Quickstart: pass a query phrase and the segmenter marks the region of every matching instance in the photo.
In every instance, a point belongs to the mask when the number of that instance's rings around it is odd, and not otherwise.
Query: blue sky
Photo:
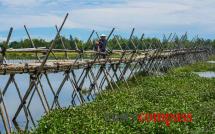
[[[131,30],[134,26],[136,29],[136,35],[139,36],[144,32],[147,37],[160,37],[164,34],[176,33],[180,35],[186,32],[192,37],[196,35],[206,38],[214,39],[215,35],[215,7],[214,9],[215,1],[213,0],[152,0],[80,0],[0,0],[0,41],[5,40],[8,31],[11,26],[14,27],[14,32],[12,36],[12,40],[19,40],[27,37],[23,27],[26,24],[33,38],[43,38],[48,40],[53,39],[56,33],[54,25],[60,25],[66,13],[69,12],[69,17],[62,32],[63,36],[69,37],[70,34],[80,38],[86,40],[92,29],[94,29],[100,33],[104,33],[108,34],[112,27],[116,28],[115,34],[120,34],[127,38]]]

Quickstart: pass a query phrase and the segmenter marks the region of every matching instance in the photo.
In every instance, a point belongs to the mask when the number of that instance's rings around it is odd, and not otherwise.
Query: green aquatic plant
[[[130,89],[124,84],[120,84],[120,90],[106,90],[101,95],[97,96],[96,100],[88,104],[66,109],[57,109],[44,116],[39,122],[37,128],[33,129],[31,133],[105,133],[177,133],[215,133],[215,79],[201,78],[191,72],[199,70],[204,71],[213,70],[215,67],[205,63],[197,63],[195,64],[170,70],[166,75],[157,77],[158,76],[146,76],[144,77],[140,74],[136,76],[139,84],[133,79],[129,80]],[[186,123],[180,122],[176,123],[171,121],[169,127],[164,123],[143,122],[143,124],[137,120],[131,121],[109,121],[105,120],[105,114],[138,114],[143,112],[150,113],[192,113],[192,122]]]

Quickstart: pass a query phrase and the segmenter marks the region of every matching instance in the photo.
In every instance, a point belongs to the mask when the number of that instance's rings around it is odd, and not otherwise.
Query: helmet
[[[100,37],[106,37],[106,35],[105,34],[101,34]]]

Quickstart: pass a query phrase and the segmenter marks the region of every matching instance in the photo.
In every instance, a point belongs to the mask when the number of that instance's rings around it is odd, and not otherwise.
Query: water
[[[11,121],[15,114],[21,101],[20,101],[15,84],[13,81],[8,88],[3,98],[6,105],[6,108],[9,115],[10,121]],[[59,95],[59,99],[58,99],[61,106],[62,107],[67,107],[71,106],[71,100],[72,100],[71,96],[74,89],[70,81],[68,79],[64,85]],[[33,117],[35,122],[37,122],[45,113],[44,109],[37,93],[36,91],[31,103],[29,106],[29,109]],[[20,90],[22,98],[29,86],[29,74],[16,74],[15,77],[15,82]],[[65,76],[63,72],[58,72],[60,73],[52,73],[48,74],[50,81],[55,92],[57,91],[59,87]],[[47,99],[50,106],[52,105],[54,99],[54,95],[53,95],[49,86],[47,80],[44,75],[43,75],[41,79],[41,82]],[[26,119],[23,109],[17,119],[17,121],[21,128],[24,128],[26,123]],[[0,89],[2,92],[9,78],[9,75],[0,75]],[[83,89],[88,89],[91,83],[90,84],[90,79],[87,77],[84,82]],[[76,69],[74,71],[77,81],[80,76],[83,70],[84,69]],[[95,66],[92,70],[94,75],[96,75],[98,71],[99,66]],[[0,119],[0,131],[4,131],[4,126],[3,126],[1,118]],[[99,78],[97,82],[99,85],[104,75],[102,74]],[[75,102],[78,106],[80,103],[76,97]],[[127,71],[125,78],[127,78],[131,71]],[[103,90],[108,84],[105,81],[103,88],[102,86]],[[113,70],[109,71],[110,75],[113,75]],[[21,61],[14,61],[14,63],[18,63]],[[117,75],[119,76],[120,72],[118,70]],[[32,126],[31,120],[30,122],[29,126]],[[116,79],[114,76],[114,81],[116,81]],[[11,124],[13,125],[12,121]],[[86,98],[86,96],[83,97]]]
[[[215,64],[215,61],[207,61],[208,63]]]
[[[8,65],[9,64],[13,64],[26,63],[31,63],[38,62],[38,60],[31,60],[22,59],[18,60],[7,60]]]
[[[209,71],[207,72],[195,72],[196,75],[197,73],[200,77],[209,78],[215,78],[215,72],[211,72]]]
[[[200,77],[209,78],[214,78],[215,76],[215,72],[207,71],[205,72],[195,72],[196,75],[197,73]],[[215,61],[207,61],[207,63],[215,64]]]

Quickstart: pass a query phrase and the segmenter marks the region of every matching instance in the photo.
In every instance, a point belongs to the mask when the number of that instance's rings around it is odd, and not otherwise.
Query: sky
[[[56,32],[55,25],[60,26],[67,12],[70,13],[61,34],[64,36],[69,37],[69,35],[85,40],[87,39],[93,29],[100,33],[109,34],[112,28],[116,28],[114,34],[118,34],[128,38],[133,26],[135,29],[135,35],[140,37],[143,32],[146,37],[161,37],[165,34],[175,33],[181,35],[187,31],[191,38],[197,35],[204,38],[214,39],[215,35],[215,7],[214,9],[215,0],[140,0],[0,0],[0,41],[5,40],[10,27],[14,28],[11,40],[18,40],[27,38],[23,25],[26,25],[32,38],[42,38],[48,40],[54,39]]]

